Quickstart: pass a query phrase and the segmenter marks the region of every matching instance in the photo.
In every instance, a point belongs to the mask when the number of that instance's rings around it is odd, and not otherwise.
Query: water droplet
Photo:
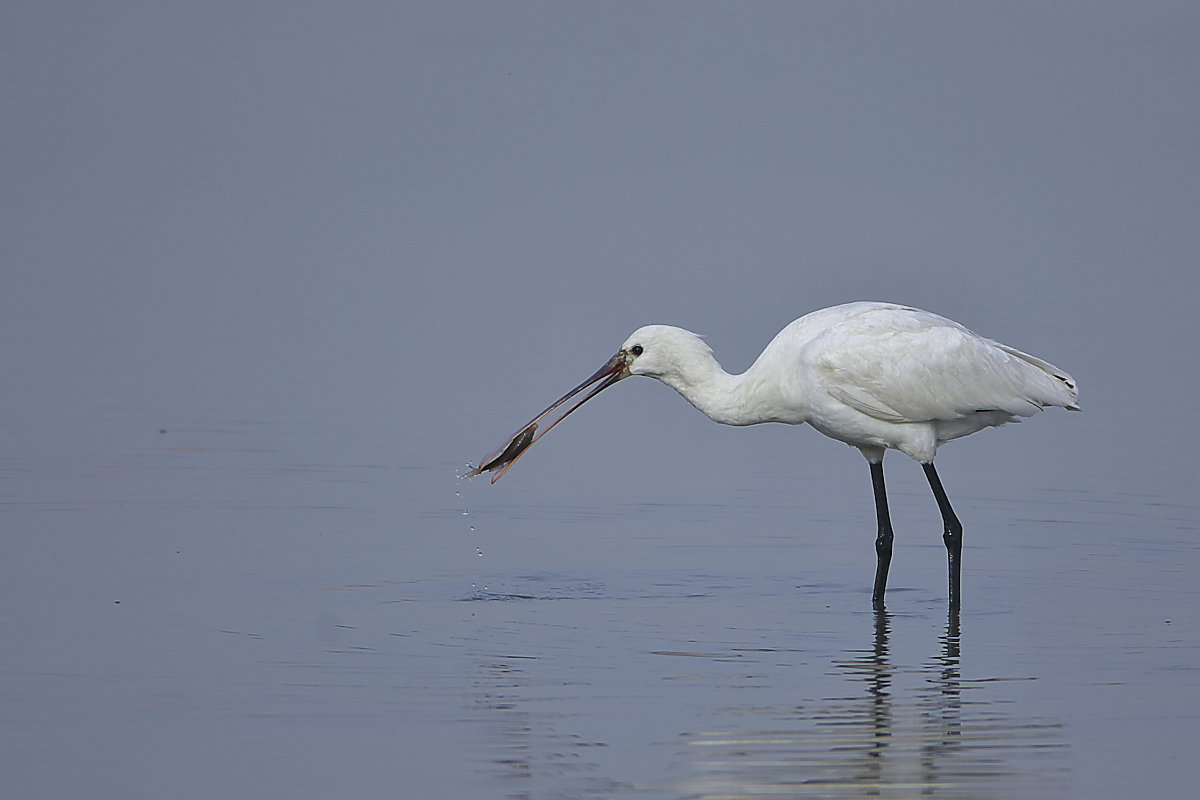
[[[477,547],[476,550],[477,557],[483,557],[483,553],[481,549]]]
[[[469,529],[471,532],[475,532],[476,530],[475,526],[471,525],[473,526],[469,526]]]
[[[469,510],[467,509],[462,509],[461,511],[461,515],[464,516],[468,516],[469,514]]]

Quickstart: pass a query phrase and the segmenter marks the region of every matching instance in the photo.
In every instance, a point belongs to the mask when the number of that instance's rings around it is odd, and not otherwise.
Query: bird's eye
[[[630,348],[630,352],[635,356],[640,356],[644,352],[644,348],[639,344],[634,346]]]

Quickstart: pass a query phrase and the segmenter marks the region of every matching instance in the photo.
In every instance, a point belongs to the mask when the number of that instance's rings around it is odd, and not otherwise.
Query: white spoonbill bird
[[[962,530],[933,464],[939,444],[1034,414],[1049,405],[1077,411],[1077,387],[1071,375],[1043,360],[977,334],[947,318],[911,307],[879,302],[856,302],[815,311],[795,320],[774,337],[749,369],[737,376],[724,371],[700,336],[674,326],[652,325],[637,329],[600,370],[545,410],[468,473],[468,477],[495,470],[494,484],[535,441],[570,413],[604,389],[633,374],[655,378],[674,389],[698,410],[718,423],[740,426],[771,422],[812,425],[819,432],[858,448],[869,462],[877,514],[876,569],[872,603],[882,609],[893,543],[882,464],[887,449],[899,450],[921,463],[943,518],[949,569],[949,605],[956,611],[960,601]],[[593,384],[591,391],[567,403]]]

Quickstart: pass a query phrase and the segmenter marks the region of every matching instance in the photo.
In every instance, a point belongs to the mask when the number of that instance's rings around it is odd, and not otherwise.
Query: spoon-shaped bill
[[[511,437],[481,460],[479,465],[467,473],[466,477],[474,477],[487,471],[497,471],[490,481],[494,484],[512,466],[527,449],[567,416],[606,388],[614,384],[629,374],[626,370],[627,361],[624,353],[618,353],[594,374],[548,407]],[[574,402],[568,402],[594,384],[598,384]],[[542,424],[548,416],[551,421],[547,424]]]

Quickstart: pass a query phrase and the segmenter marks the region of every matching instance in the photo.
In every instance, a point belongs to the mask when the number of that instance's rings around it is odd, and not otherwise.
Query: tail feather
[[[1041,382],[1045,391],[1038,393],[1043,396],[1029,398],[1042,405],[1057,406],[1074,411],[1080,410],[1078,403],[1078,389],[1076,381],[1069,373],[1041,359],[1006,345],[996,342],[995,344],[1006,353],[1018,358],[1034,367],[1050,380]]]

